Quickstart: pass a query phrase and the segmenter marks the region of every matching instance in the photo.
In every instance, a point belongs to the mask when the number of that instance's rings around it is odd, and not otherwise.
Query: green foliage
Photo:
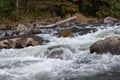
[[[61,5],[60,10],[61,8],[61,13],[65,15],[67,14],[71,14],[71,16],[74,12],[75,13],[79,11],[78,9],[78,5],[75,4],[66,0],[65,0],[61,3],[60,7]]]
[[[96,11],[97,16],[102,17],[107,16],[120,17],[120,0],[101,0],[101,3],[105,3],[103,4],[105,5],[99,4],[99,8],[98,6],[99,9],[97,13]]]
[[[0,0],[0,20],[7,16],[7,11],[9,11],[9,5],[7,1],[8,0]]]
[[[19,14],[17,14],[16,7],[16,0],[0,0],[0,20],[1,20],[5,18],[11,19],[15,19],[17,15],[22,16],[24,16],[38,18],[42,16],[43,17],[49,18],[50,17],[55,17],[59,16],[64,17],[69,14],[72,15],[79,12],[89,16],[93,16],[102,17],[111,16],[120,18],[120,0],[19,0],[19,6],[18,11],[19,9]]]

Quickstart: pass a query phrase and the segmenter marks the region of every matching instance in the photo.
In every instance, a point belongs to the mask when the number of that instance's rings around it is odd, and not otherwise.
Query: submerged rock
[[[50,58],[56,58],[63,59],[64,50],[59,48],[58,49],[54,49],[50,51],[49,52],[47,57]]]
[[[23,48],[29,46],[34,46],[42,44],[42,42],[40,38],[36,36],[17,36],[15,37],[9,37],[1,38],[0,41],[0,47],[1,49],[4,48],[8,48],[6,49],[13,48]]]
[[[48,49],[45,53],[45,54],[47,57],[48,58],[56,58],[64,60],[67,60],[72,59],[72,53],[68,51],[65,51],[67,50],[61,47],[57,47],[55,48],[50,48],[52,49],[48,48]]]
[[[95,53],[100,54],[110,52],[112,54],[120,54],[120,37],[116,36],[111,36],[113,37],[108,37],[103,40],[98,41],[91,45],[90,48],[90,53],[92,53],[97,52]]]

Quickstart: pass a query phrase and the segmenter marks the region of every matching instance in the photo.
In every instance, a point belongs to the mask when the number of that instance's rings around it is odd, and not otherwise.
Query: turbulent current
[[[0,52],[0,80],[103,80],[101,79],[97,79],[97,77],[119,77],[120,75],[120,55],[113,55],[109,53],[107,53],[99,55],[95,53],[91,54],[90,55],[89,49],[90,45],[99,40],[103,39],[108,36],[112,36],[115,35],[120,36],[120,26],[118,25],[111,25],[107,24],[105,25],[98,25],[100,26],[94,25],[95,26],[89,25],[85,26],[84,28],[94,28],[97,30],[95,31],[90,31],[86,33],[82,34],[78,32],[74,33],[74,37],[58,37],[57,35],[53,35],[61,28],[57,27],[55,28],[57,29],[41,29],[42,33],[43,34],[37,34],[36,36],[42,37],[43,39],[48,40],[49,40],[49,42],[42,45],[40,45],[32,47],[32,46],[21,49],[1,49]],[[49,48],[53,48],[57,46],[60,46],[54,49],[53,49],[56,53],[62,50],[63,52],[62,56],[63,60],[58,58],[47,58],[45,53],[50,52],[48,49]],[[82,27],[79,25],[74,25],[71,27],[76,27],[81,29],[84,27]],[[118,79],[113,79],[115,80],[119,80],[120,78]],[[107,80],[112,80],[110,79],[104,79]]]

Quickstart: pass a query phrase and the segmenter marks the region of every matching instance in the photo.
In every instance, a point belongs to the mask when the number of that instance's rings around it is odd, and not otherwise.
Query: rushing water
[[[89,46],[95,42],[99,40],[103,39],[108,36],[112,36],[115,35],[120,36],[120,29],[119,31],[120,26],[114,25],[103,25],[99,26],[93,26],[98,30],[94,32],[88,32],[85,34],[74,33],[74,37],[69,37],[65,38],[61,37],[57,37],[57,36],[53,34],[56,33],[58,30],[59,32],[59,27],[54,30],[52,29],[41,29],[41,31],[45,34],[38,34],[37,36],[43,37],[45,39],[51,41],[48,43],[44,43],[44,45],[40,45],[32,47],[28,47],[21,49],[1,49],[0,52],[0,80],[99,80],[97,79],[93,79],[94,77],[101,76],[116,76],[118,77],[120,73],[120,56],[118,55],[111,55],[110,53],[106,53],[101,55],[95,54],[97,53],[91,54],[90,54],[89,50]],[[63,50],[63,52],[62,56],[63,60],[54,58],[47,58],[46,56],[46,52],[51,52],[47,49],[56,46],[60,46],[56,48],[55,48],[56,52],[60,50]],[[86,26],[86,28],[94,27],[89,25],[90,26]],[[75,26],[80,28],[82,28],[79,26]],[[120,79],[115,79],[118,80]]]

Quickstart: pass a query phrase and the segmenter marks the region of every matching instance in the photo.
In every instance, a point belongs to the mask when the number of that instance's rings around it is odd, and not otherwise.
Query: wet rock
[[[107,17],[104,19],[104,23],[113,23],[119,21],[115,18],[111,17]]]
[[[38,25],[34,23],[33,26],[32,31],[31,29],[32,34],[38,34],[42,32],[39,30],[39,25]]]
[[[84,23],[80,24],[82,23],[76,23],[75,22],[76,26],[82,27],[86,27],[90,25],[86,23],[82,24]]]
[[[14,41],[10,40],[4,40],[0,41],[0,49],[5,48],[7,49],[11,48],[15,48],[15,44]]]
[[[13,34],[14,34],[12,30],[8,30],[5,32],[5,36],[13,36]]]
[[[92,53],[97,52],[95,53],[100,54],[110,52],[112,54],[120,54],[120,37],[116,36],[111,36],[113,37],[108,37],[103,40],[98,41],[91,45],[90,48],[90,53]]]
[[[72,59],[71,53],[68,52],[70,51],[66,52],[64,48],[60,47],[58,48],[48,49],[45,53],[45,54],[47,57],[48,58],[56,58],[64,60],[67,60]]]
[[[17,40],[16,39],[16,43],[15,48],[22,48],[26,47],[26,43],[27,39],[25,38],[21,38]],[[32,46],[32,45],[31,44],[31,46]]]
[[[81,28],[77,27],[73,27],[71,28],[72,32],[76,33],[74,32],[80,32],[81,30]]]
[[[31,28],[32,30],[32,25],[30,24],[25,24],[27,25],[22,24],[18,24],[17,28],[16,29],[16,34],[19,35],[26,35],[30,34]]]
[[[108,44],[103,41],[105,40],[101,40],[94,43],[94,44],[90,46],[90,53],[94,53],[95,52],[99,54],[107,52],[107,49],[105,49],[107,45]]]
[[[97,31],[96,28],[84,28],[72,27],[71,29],[73,33],[79,32],[81,34],[85,34],[90,32],[94,32]]]
[[[54,45],[56,46],[52,46],[48,47],[48,50],[51,50],[55,48],[59,48],[63,46],[59,45]]]
[[[42,44],[42,43],[41,39],[35,36],[31,36],[30,38],[29,36],[27,37],[25,36],[21,38],[16,41],[16,48],[22,48],[30,46],[34,46]]]
[[[29,46],[34,46],[42,44],[42,42],[40,38],[36,36],[17,36],[15,37],[9,37],[1,38],[0,41],[0,47],[1,49],[4,48],[8,48],[6,49],[13,48],[23,48]]]
[[[16,29],[16,34],[19,35],[26,35],[37,34],[41,33],[39,29],[39,24],[35,22],[30,22],[32,23],[28,23],[24,25],[25,24],[18,24],[17,28]]]
[[[45,39],[41,39],[42,41],[42,45],[44,45],[50,42],[50,41]]]
[[[63,59],[64,50],[59,48],[58,49],[54,49],[50,51],[49,52],[47,57],[50,58],[56,58]]]
[[[27,27],[26,26],[22,24],[18,24],[16,30],[16,34],[18,35],[24,35],[26,30],[27,30]],[[21,33],[22,33],[23,34],[21,34]]]
[[[9,41],[7,40],[4,40],[0,41],[0,48],[7,48],[5,49],[9,48]]]
[[[8,45],[9,43],[9,48],[16,48],[16,39],[12,39],[8,40],[9,42]]]
[[[64,29],[60,31],[59,36],[66,37],[72,37],[73,35],[73,33],[71,29]]]

